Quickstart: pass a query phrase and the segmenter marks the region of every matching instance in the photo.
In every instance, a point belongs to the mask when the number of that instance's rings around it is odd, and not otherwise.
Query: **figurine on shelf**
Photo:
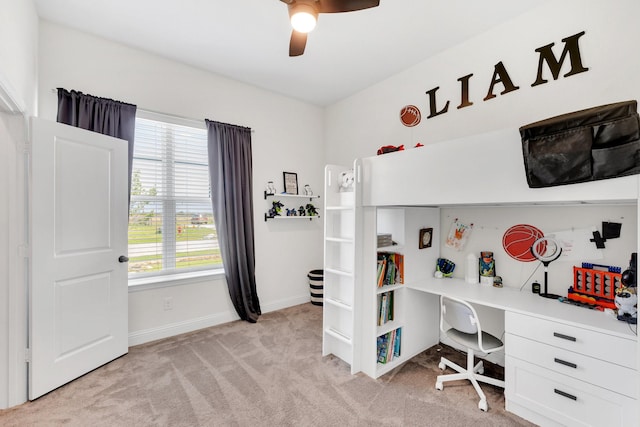
[[[305,216],[305,208],[302,206],[300,206],[298,210],[299,214],[299,216]]]
[[[274,200],[272,203],[272,208],[269,210],[268,215],[273,218],[273,217],[280,216],[282,210],[283,204],[279,201]]]
[[[276,189],[274,184],[273,181],[268,181],[267,186],[265,191],[266,193],[266,195],[275,195],[276,193]]]
[[[341,173],[339,179],[338,178],[339,190],[341,192],[352,192],[354,188],[354,174],[353,170],[349,170]]]
[[[286,209],[286,215],[289,216],[297,216],[297,210],[294,208],[291,209],[287,208]]]
[[[308,184],[307,183],[304,187],[304,195],[307,196],[313,196],[313,192]]]
[[[633,287],[628,288],[624,286],[616,289],[614,303],[617,309],[617,316],[618,320],[625,321],[631,324],[637,324],[637,304],[638,298]]]
[[[313,204],[308,204],[306,205],[307,215],[310,216],[314,216],[318,215],[318,214],[317,210]]]

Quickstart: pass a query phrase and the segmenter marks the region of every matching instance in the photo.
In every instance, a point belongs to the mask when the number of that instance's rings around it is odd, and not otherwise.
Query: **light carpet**
[[[435,377],[441,372],[437,366],[441,354],[464,366],[465,354],[443,345],[433,347],[375,381],[363,374],[351,375],[348,364],[333,356],[322,357],[322,307],[304,304],[262,315],[256,324],[237,321],[130,348],[129,353],[34,401],[0,412],[0,426],[15,426],[249,426],[532,426],[528,422],[504,410],[504,395],[501,389],[487,385],[482,386],[489,402],[489,412],[478,410],[478,396],[467,381],[446,383],[443,391],[435,391]],[[490,375],[502,375],[501,368],[489,364],[485,371]]]

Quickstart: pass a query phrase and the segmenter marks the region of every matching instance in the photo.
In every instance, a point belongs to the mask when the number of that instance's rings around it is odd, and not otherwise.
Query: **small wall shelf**
[[[265,219],[265,223],[268,220],[295,220],[306,219],[311,220],[316,219],[320,219],[320,215],[308,216],[288,216],[284,215],[278,216],[269,216],[266,212],[264,215]]]
[[[317,199],[321,197],[318,195],[297,195],[293,194],[283,193],[270,194],[265,191],[264,192],[264,198],[266,201],[268,197],[274,197],[295,198],[299,198],[304,199],[308,198],[311,202],[313,199]]]
[[[277,200],[282,199],[283,205],[292,204],[297,204],[296,201],[300,202],[307,199],[311,202],[320,198],[320,195],[301,195],[282,193],[270,194],[264,191],[264,199],[273,198]],[[283,211],[283,214],[276,216],[269,215],[268,212],[264,214],[265,222],[269,220],[294,220],[307,219],[311,221],[314,219],[320,219],[320,215],[303,215],[287,216]]]

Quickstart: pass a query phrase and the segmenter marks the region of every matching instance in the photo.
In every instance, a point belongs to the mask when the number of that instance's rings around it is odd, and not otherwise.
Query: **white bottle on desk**
[[[466,258],[466,262],[465,279],[466,282],[472,284],[477,284],[479,279],[479,260],[478,256],[474,253],[469,253]]]

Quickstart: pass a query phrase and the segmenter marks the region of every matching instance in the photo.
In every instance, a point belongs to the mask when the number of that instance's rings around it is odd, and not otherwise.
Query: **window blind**
[[[129,277],[139,277],[143,275],[163,275],[197,270],[222,268],[222,264],[212,212],[208,167],[206,131],[203,124],[201,128],[177,123],[179,119],[173,122],[163,116],[161,120],[138,116],[136,122],[129,222]]]

